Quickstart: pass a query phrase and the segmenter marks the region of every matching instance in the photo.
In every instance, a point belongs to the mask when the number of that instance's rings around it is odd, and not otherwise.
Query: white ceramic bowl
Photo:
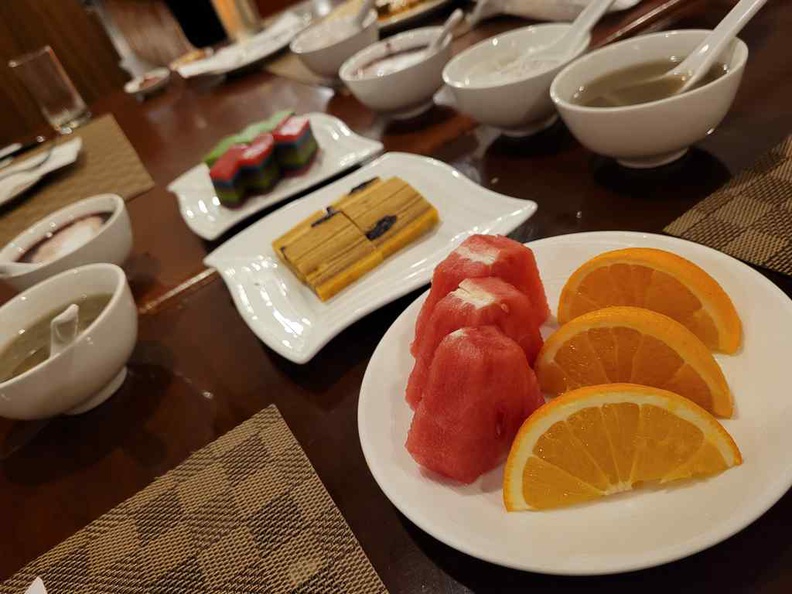
[[[123,269],[111,264],[92,264],[61,273],[46,280],[12,299],[0,308],[0,354],[20,331],[30,326],[54,310],[86,295],[112,294],[112,298],[104,310],[94,322],[61,352],[26,372],[0,384],[0,416],[15,419],[40,419],[62,414],[78,414],[91,409],[110,397],[122,384],[126,375],[126,363],[132,353],[137,337],[137,311]]]
[[[533,51],[549,45],[561,37],[571,25],[554,23],[529,26],[484,40],[461,53],[448,63],[443,72],[443,79],[451,95],[451,105],[483,124],[497,128],[510,135],[522,136],[534,133],[549,126],[558,118],[549,95],[549,89],[554,77],[566,64],[561,63],[554,67],[503,81],[483,82],[474,75],[492,61],[507,62],[528,51]],[[591,37],[587,35],[576,49],[574,56],[581,54],[588,47]]]
[[[364,48],[376,42],[379,34],[376,11],[371,10],[361,28],[356,32],[337,41],[327,44],[322,41],[329,36],[333,36],[341,27],[348,26],[352,17],[327,20],[322,21],[300,33],[290,44],[290,48],[310,70],[321,76],[331,78],[337,78],[339,69],[348,58]]]
[[[441,27],[426,27],[412,30],[399,34],[375,44],[357,53],[344,63],[339,72],[340,77],[359,101],[371,109],[398,118],[413,117],[431,108],[433,95],[442,85],[442,70],[451,57],[451,41],[449,35],[440,50],[405,68],[379,76],[375,75],[358,76],[360,69],[392,54],[425,47],[441,32]]]
[[[611,72],[645,62],[676,56],[684,59],[710,32],[705,30],[679,30],[645,35],[613,44],[588,54],[565,68],[554,80],[551,87],[551,96],[570,131],[585,146],[594,152],[615,158],[625,166],[644,168],[668,163],[682,156],[690,145],[704,138],[716,128],[729,109],[739,86],[748,56],[748,49],[743,41],[736,39],[721,57],[728,67],[728,73],[703,87],[673,97],[639,105],[614,108],[597,108],[585,107],[572,103],[573,96],[581,88],[593,80]]]
[[[73,221],[90,214],[102,212],[113,213],[94,237],[74,250],[59,258],[49,261],[30,271],[12,275],[0,277],[1,280],[19,291],[27,288],[53,275],[76,266],[92,263],[105,262],[120,265],[128,258],[132,248],[132,234],[129,216],[123,199],[114,194],[103,194],[79,201],[52,213],[35,223],[0,250],[0,262],[12,262],[52,231],[61,228]]]

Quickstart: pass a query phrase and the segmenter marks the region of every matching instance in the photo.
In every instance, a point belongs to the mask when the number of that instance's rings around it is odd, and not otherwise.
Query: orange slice
[[[739,348],[742,334],[740,319],[730,298],[722,288],[707,272],[688,260],[670,252],[649,248],[628,248],[600,254],[580,266],[569,278],[561,293],[558,311],[559,324],[563,324],[580,315],[605,307],[623,305],[642,307],[667,315],[687,327],[711,349],[732,354]]]
[[[618,382],[626,382],[666,389],[686,397],[718,416],[729,417],[733,414],[733,400],[724,375],[709,350],[691,331],[669,317],[647,309],[632,307],[609,307],[576,317],[549,337],[538,355],[535,368],[543,392],[554,395],[580,387]]]
[[[512,444],[504,472],[503,499],[508,511],[549,509],[582,502],[633,489],[647,482],[665,483],[687,478],[710,476],[742,463],[740,451],[731,437],[712,415],[691,401],[671,392],[632,384],[609,384],[583,388],[569,392],[544,405],[525,421]]]

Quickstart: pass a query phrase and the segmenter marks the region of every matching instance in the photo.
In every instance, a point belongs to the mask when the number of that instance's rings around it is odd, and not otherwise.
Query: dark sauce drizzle
[[[375,240],[387,232],[397,221],[397,216],[393,215],[386,215],[377,222],[373,228],[366,233],[366,237],[370,240]]]
[[[363,191],[366,188],[379,180],[379,177],[374,177],[374,178],[367,180],[352,188],[348,193],[350,195]]]

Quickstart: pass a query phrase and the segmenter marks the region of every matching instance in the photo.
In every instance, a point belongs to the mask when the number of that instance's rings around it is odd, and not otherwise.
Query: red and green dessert
[[[266,191],[273,187],[280,178],[280,169],[274,154],[275,142],[271,134],[265,133],[255,138],[251,144],[244,149],[239,160],[242,172],[242,182],[247,190],[260,191]]]
[[[276,146],[276,157],[281,168],[288,171],[296,171],[304,168],[312,161],[318,150],[318,145],[314,137],[308,117],[292,116],[285,121],[275,130],[274,135]]]
[[[222,204],[234,206],[240,204],[244,196],[245,191],[240,160],[246,149],[246,146],[236,145],[228,149],[223,155],[218,158],[210,170],[210,177],[218,198]]]

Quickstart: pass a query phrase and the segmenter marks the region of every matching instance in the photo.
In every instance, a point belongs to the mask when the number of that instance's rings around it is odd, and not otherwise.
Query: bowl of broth
[[[669,163],[683,156],[690,146],[713,132],[729,110],[740,84],[748,55],[746,43],[737,39],[723,52],[701,83],[685,93],[674,94],[682,84],[681,80],[657,80],[665,73],[671,70],[688,56],[710,32],[705,30],[679,30],[645,35],[613,44],[592,52],[567,66],[555,78],[550,88],[550,95],[569,130],[585,146],[596,153],[617,159],[622,165],[635,168],[649,168]]]
[[[0,262],[13,262],[33,265],[29,269],[19,273],[0,275],[0,280],[18,290],[23,290],[53,275],[80,265],[103,262],[121,265],[127,260],[132,248],[132,234],[130,220],[123,199],[114,194],[102,194],[76,202],[50,214],[35,223],[13,239],[0,252]]]
[[[364,21],[362,27],[357,27],[353,21],[353,16],[325,19],[310,27],[301,33],[292,41],[290,48],[309,69],[320,76],[330,78],[337,78],[339,69],[345,60],[359,51],[377,41],[379,34],[377,14],[375,10],[371,10]]]
[[[424,27],[402,33],[372,45],[354,55],[344,63],[339,72],[340,77],[358,100],[371,109],[398,119],[414,117],[433,107],[433,95],[442,85],[442,70],[451,57],[451,40],[449,35],[439,50],[431,53],[427,52],[428,44],[441,32],[441,27]]]
[[[524,60],[532,53],[551,45],[565,34],[571,25],[564,23],[553,23],[528,26],[484,40],[465,50],[448,63],[442,74],[446,87],[439,101],[446,100],[457,109],[483,124],[494,127],[511,136],[527,136],[553,125],[558,116],[549,95],[549,88],[555,76],[567,63],[550,60]],[[589,45],[590,36],[586,34],[573,53],[573,57],[582,54]]]
[[[0,416],[13,419],[41,419],[63,414],[79,414],[100,405],[121,386],[126,376],[126,364],[137,340],[137,310],[123,270],[113,264],[92,264],[66,271],[45,280],[12,299],[0,308]]]

